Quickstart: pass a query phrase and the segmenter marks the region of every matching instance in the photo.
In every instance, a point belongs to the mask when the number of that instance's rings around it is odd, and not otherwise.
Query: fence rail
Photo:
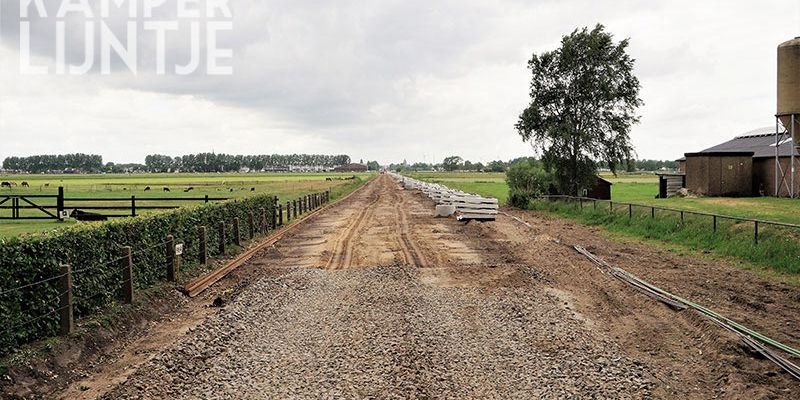
[[[106,255],[107,260],[97,262],[75,259],[60,263],[60,270],[48,277],[40,277],[30,282],[25,282],[30,278],[22,276],[9,281],[18,283],[7,287],[0,286],[0,301],[12,293],[34,298],[36,293],[51,289],[60,294],[48,299],[41,313],[32,313],[28,310],[17,311],[27,317],[6,326],[0,326],[0,340],[25,326],[34,325],[40,330],[31,334],[31,339],[40,338],[50,332],[66,335],[73,333],[75,329],[74,317],[87,314],[78,311],[91,309],[90,300],[98,297],[130,304],[135,300],[139,273],[145,258],[150,262],[156,263],[162,272],[159,279],[176,282],[181,278],[183,259],[190,260],[199,265],[209,264],[211,256],[224,256],[230,253],[230,246],[242,247],[248,241],[256,241],[294,220],[330,202],[331,195],[330,191],[305,195],[280,205],[277,197],[271,197],[269,207],[251,208],[245,210],[244,220],[237,217],[223,218],[194,226],[186,237],[178,238],[172,231],[154,243],[132,242],[125,245],[117,244],[115,252]],[[95,276],[99,273],[108,279],[88,293],[82,293],[81,285],[87,276]],[[0,347],[0,357],[10,350]],[[187,246],[192,241],[196,246]]]
[[[168,210],[180,208],[180,205],[142,205],[141,202],[202,202],[207,203],[217,201],[225,201],[230,199],[223,197],[211,197],[207,195],[203,197],[137,197],[133,194],[129,197],[105,198],[99,197],[89,198],[65,197],[64,188],[59,186],[57,195],[30,195],[24,194],[0,195],[0,210],[11,210],[11,217],[0,216],[0,220],[37,220],[60,219],[63,211],[70,209],[76,209],[90,211],[120,211],[125,210],[130,212],[123,214],[102,214],[105,218],[136,217],[139,210]],[[36,215],[21,215],[20,210],[37,210],[41,212]],[[125,205],[93,205],[93,203],[129,203]],[[43,199],[54,199],[56,204],[40,204]],[[5,204],[10,202],[10,206]]]
[[[692,215],[708,217],[712,218],[712,231],[716,233],[719,220],[729,220],[753,224],[753,240],[756,245],[759,241],[759,228],[764,225],[796,229],[800,230],[800,225],[783,222],[718,214],[699,211],[688,210],[642,204],[621,202],[585,197],[562,195],[546,195],[538,197],[541,199],[554,200],[560,200],[570,202],[577,202],[582,210],[585,203],[591,202],[596,210],[598,203],[607,203],[609,212],[614,212],[614,205],[627,207],[629,220],[633,218],[633,208],[639,208],[650,209],[651,218],[655,218],[655,211],[673,212],[680,216],[681,223],[684,223],[686,215]]]

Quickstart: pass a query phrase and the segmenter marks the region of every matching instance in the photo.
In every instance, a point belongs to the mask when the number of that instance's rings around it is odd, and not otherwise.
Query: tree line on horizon
[[[312,167],[331,168],[352,163],[349,155],[326,155],[300,154],[282,155],[278,154],[266,155],[235,155],[220,153],[200,153],[173,157],[158,154],[148,155],[145,159],[145,165],[149,172],[172,172],[176,171],[193,172],[225,172],[238,171],[244,168],[256,171],[294,167]]]
[[[3,170],[31,173],[61,173],[65,172],[86,173],[107,172],[111,173],[140,172],[225,172],[239,171],[244,168],[256,171],[294,167],[331,168],[351,163],[351,158],[346,155],[315,155],[311,154],[271,155],[238,155],[207,153],[191,154],[174,157],[155,154],[146,156],[144,164],[133,163],[119,164],[111,162],[104,164],[101,155],[76,153],[60,155],[40,155],[25,157],[6,157],[3,162]]]
[[[541,166],[542,161],[534,157],[520,157],[507,161],[495,160],[485,164],[480,162],[473,162],[466,160],[459,156],[451,156],[444,159],[442,163],[430,163],[418,162],[409,164],[407,161],[399,164],[390,164],[388,169],[399,172],[408,171],[412,172],[427,171],[458,171],[481,172],[507,172],[510,167],[522,161],[529,161]],[[622,163],[623,169],[628,172],[634,172],[638,171],[649,172],[653,172],[667,170],[677,170],[679,166],[677,161],[643,159],[641,160],[629,160]],[[601,169],[610,169],[604,162],[599,162],[597,166]]]

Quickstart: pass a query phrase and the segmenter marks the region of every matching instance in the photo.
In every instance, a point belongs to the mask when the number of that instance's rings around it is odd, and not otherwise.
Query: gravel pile
[[[284,276],[256,281],[223,310],[214,315],[171,348],[164,351],[125,382],[104,397],[110,399],[166,398],[229,399],[254,398],[590,398],[648,398],[653,385],[641,364],[624,357],[614,344],[592,333],[562,302],[532,282],[529,287],[505,288],[446,288],[420,284],[415,270],[398,267],[330,271],[306,269],[289,270]]]

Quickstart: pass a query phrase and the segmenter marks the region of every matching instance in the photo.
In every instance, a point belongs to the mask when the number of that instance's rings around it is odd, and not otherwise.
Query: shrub
[[[60,230],[10,239],[0,239],[0,313],[3,323],[0,327],[0,355],[6,354],[21,344],[55,334],[58,326],[59,297],[62,293],[59,280],[60,264],[71,264],[73,272],[73,295],[74,315],[78,317],[88,315],[118,298],[123,282],[120,265],[123,245],[132,247],[134,266],[134,287],[146,289],[166,277],[165,237],[173,234],[177,243],[184,243],[183,265],[190,265],[199,259],[198,226],[206,226],[208,230],[208,251],[210,255],[217,255],[219,244],[218,226],[221,221],[227,221],[228,238],[232,237],[232,220],[237,217],[241,220],[240,230],[247,232],[248,215],[251,211],[257,214],[261,208],[272,211],[273,201],[271,196],[261,195],[227,202],[185,207],[180,209],[102,223],[83,224]],[[24,287],[48,279],[52,280],[28,287]]]
[[[509,188],[509,204],[515,207],[523,208],[527,207],[530,201],[539,196],[547,194],[553,183],[553,179],[550,173],[546,171],[535,161],[526,159],[516,163],[510,168],[506,174],[506,178]]]

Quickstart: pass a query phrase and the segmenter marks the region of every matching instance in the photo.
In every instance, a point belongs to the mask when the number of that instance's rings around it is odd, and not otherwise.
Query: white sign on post
[[[175,255],[182,255],[183,253],[184,248],[184,244],[180,243],[182,244],[176,244],[175,247]]]

